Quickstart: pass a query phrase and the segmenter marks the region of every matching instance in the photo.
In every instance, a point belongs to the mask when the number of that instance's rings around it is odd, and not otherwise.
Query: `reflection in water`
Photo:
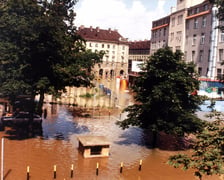
[[[45,120],[43,123],[43,138],[48,139],[48,138],[63,139],[68,140],[69,135],[76,134],[84,133],[89,131],[87,127],[85,125],[81,126],[77,124],[77,123],[73,121],[73,116],[64,108],[66,107],[61,107],[58,112],[58,115],[54,117],[55,118],[51,121]]]

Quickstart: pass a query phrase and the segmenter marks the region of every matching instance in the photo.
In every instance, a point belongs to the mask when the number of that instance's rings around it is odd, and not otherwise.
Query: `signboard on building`
[[[140,72],[141,71],[140,67],[143,63],[143,61],[132,61],[132,66],[131,71],[134,72]]]

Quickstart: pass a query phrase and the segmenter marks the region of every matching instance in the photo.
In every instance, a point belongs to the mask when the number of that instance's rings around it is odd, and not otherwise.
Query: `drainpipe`
[[[211,41],[210,48],[211,52],[210,50],[209,64],[208,75],[207,73],[208,78],[215,79],[216,77],[216,69],[217,53],[218,37],[218,30],[217,25],[218,27],[219,22],[218,18],[216,16],[218,9],[216,6],[213,6],[212,11],[212,26]]]

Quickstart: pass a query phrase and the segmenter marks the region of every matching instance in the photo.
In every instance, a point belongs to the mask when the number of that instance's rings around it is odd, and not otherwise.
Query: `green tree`
[[[194,114],[201,103],[199,96],[190,94],[200,87],[198,82],[193,63],[187,64],[182,60],[182,53],[177,50],[174,54],[168,46],[167,48],[160,49],[152,55],[143,67],[141,72],[139,74],[132,89],[134,93],[135,104],[127,107],[124,111],[128,112],[127,118],[124,120],[117,123],[123,128],[127,128],[130,126],[137,126],[152,131],[153,135],[153,147],[155,147],[157,133],[163,131],[168,134],[182,136],[186,133],[196,132],[201,130],[202,126],[202,122]]]
[[[170,157],[168,163],[176,168],[181,167],[185,170],[189,169],[191,168],[195,170],[195,176],[199,177],[200,180],[201,180],[203,175],[215,175],[213,174],[219,175],[224,174],[224,135],[223,118],[218,118],[216,121],[207,123],[204,129],[201,133],[197,134],[194,146],[193,147],[193,151],[191,155],[181,154],[175,155]],[[212,116],[219,117],[220,117],[220,112],[213,111]]]
[[[89,86],[93,77],[91,73],[91,69],[95,63],[100,62],[104,52],[93,53],[85,49],[85,42],[76,32],[76,28],[74,25],[75,14],[72,9],[77,0],[37,0],[33,1],[27,0],[9,0],[0,2],[0,89],[1,96],[9,96],[13,102],[14,98],[21,94],[29,94],[34,102],[34,97],[39,93],[40,97],[38,109],[41,110],[44,98],[44,93],[57,93],[65,90],[65,86]]]

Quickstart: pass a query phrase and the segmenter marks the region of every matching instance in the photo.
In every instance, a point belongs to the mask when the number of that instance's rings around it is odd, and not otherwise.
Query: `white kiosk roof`
[[[78,139],[82,144],[84,146],[97,146],[110,145],[110,143],[106,137],[104,136],[79,136]]]

